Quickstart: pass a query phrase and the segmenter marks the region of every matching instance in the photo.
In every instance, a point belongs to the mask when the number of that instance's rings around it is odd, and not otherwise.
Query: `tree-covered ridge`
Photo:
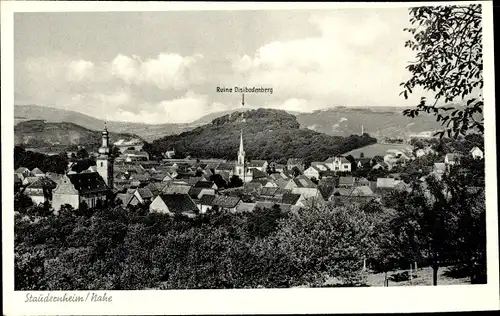
[[[211,158],[234,159],[239,147],[240,130],[243,130],[244,145],[247,159],[264,159],[284,163],[290,157],[304,158],[306,162],[324,160],[331,156],[339,154],[374,143],[376,139],[371,137],[367,134],[361,135],[352,135],[348,137],[330,136],[307,129],[300,129],[300,125],[295,116],[281,110],[257,109],[248,112],[222,116],[213,120],[212,123],[178,135],[167,136],[152,142],[151,146],[145,146],[144,149],[153,155],[175,148],[176,153],[201,158]]]
[[[64,149],[68,150],[77,145],[83,146],[94,150],[98,148],[102,142],[102,137],[101,130],[92,130],[76,124],[68,122],[47,122],[43,120],[31,120],[18,123],[14,128],[15,140],[15,144],[21,144],[30,147],[50,147],[55,146],[62,150]],[[118,141],[120,139],[130,140],[131,139],[141,139],[134,134],[124,133],[111,133],[109,134],[111,143]]]

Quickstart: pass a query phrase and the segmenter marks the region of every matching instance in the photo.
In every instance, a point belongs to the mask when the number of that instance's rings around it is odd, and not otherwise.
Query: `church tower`
[[[245,181],[244,176],[245,178],[245,154],[243,146],[242,130],[240,133],[240,146],[239,148],[237,162],[235,166],[235,174],[243,180],[243,182]]]
[[[109,134],[107,128],[105,127],[102,133],[102,144],[99,150],[99,155],[96,161],[97,167],[97,171],[107,185],[110,190],[114,189],[113,188],[113,159],[110,155],[109,138]]]

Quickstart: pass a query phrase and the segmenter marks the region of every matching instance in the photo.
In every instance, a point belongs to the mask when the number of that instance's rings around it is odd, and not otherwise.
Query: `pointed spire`
[[[240,145],[239,152],[242,153],[244,152],[243,145],[242,130],[240,130]]]

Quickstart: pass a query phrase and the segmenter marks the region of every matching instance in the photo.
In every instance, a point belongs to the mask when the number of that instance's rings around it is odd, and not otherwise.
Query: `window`
[[[100,166],[103,167],[103,162],[102,163],[101,161]]]

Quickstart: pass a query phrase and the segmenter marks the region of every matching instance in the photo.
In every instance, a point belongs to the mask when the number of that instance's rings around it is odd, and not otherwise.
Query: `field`
[[[395,150],[408,150],[412,151],[414,146],[407,144],[395,144],[379,143],[374,144],[370,145],[364,147],[353,150],[343,154],[345,156],[351,155],[355,158],[360,158],[360,154],[363,153],[365,158],[371,158],[378,155],[383,156],[388,153],[388,151],[392,149]]]

